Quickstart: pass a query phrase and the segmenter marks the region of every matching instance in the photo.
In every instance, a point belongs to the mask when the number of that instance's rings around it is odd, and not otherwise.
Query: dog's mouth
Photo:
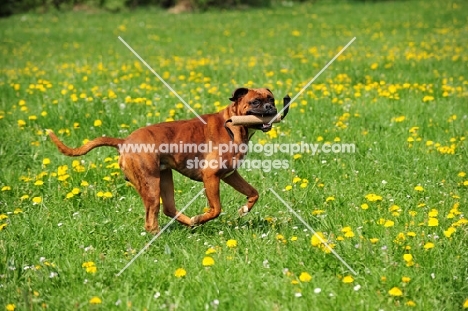
[[[275,109],[270,109],[272,110],[258,112],[258,111],[251,110],[247,111],[246,115],[254,115],[258,117],[273,117],[277,115],[277,110]],[[250,128],[252,128],[266,132],[270,131],[272,128],[272,124],[266,123],[265,124],[261,124],[250,126]]]

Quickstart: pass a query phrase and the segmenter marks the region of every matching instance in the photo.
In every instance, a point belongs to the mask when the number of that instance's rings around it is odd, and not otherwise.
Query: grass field
[[[143,10],[115,15],[100,13],[70,13],[39,15],[20,15],[0,20],[1,55],[0,62],[0,308],[23,310],[119,309],[144,310],[458,310],[468,307],[468,221],[464,216],[467,210],[468,62],[468,2],[438,0],[367,3],[353,2],[307,4],[266,9],[172,16],[160,11]],[[294,96],[354,36],[356,41],[297,99],[285,121],[268,133],[255,133],[253,143],[355,143],[356,153],[249,154],[249,160],[289,160],[288,170],[240,169],[242,175],[260,191],[260,199],[251,214],[239,219],[237,211],[246,198],[222,184],[223,213],[218,219],[191,230],[174,222],[120,277],[115,275],[154,237],[144,232],[144,210],[139,196],[118,171],[116,150],[103,147],[77,159],[62,156],[47,137],[44,129],[52,129],[71,147],[102,135],[122,137],[147,124],[195,117],[125,46],[117,37],[121,36],[200,114],[223,109],[236,86],[270,87],[280,104],[283,95]],[[268,188],[275,190],[357,272],[357,276],[332,255]],[[181,209],[202,189],[202,185],[176,174],[176,202]],[[186,210],[189,216],[201,213],[208,203],[202,195]],[[161,228],[171,220],[162,214]]]

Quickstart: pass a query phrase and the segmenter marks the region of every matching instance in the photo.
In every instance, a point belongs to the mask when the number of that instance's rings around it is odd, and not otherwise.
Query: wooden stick
[[[275,116],[263,117],[261,117],[253,115],[249,115],[247,116],[235,116],[231,117],[232,123],[232,125],[247,125],[264,124],[268,123],[273,119],[274,119],[273,123],[279,123],[281,120],[281,116],[276,117],[274,120]]]

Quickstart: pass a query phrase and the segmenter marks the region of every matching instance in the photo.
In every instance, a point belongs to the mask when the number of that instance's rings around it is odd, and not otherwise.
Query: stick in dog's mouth
[[[275,116],[277,115],[266,117],[262,117],[254,115],[249,115],[245,116],[235,116],[231,117],[232,125],[239,126],[260,125],[262,124],[264,128],[271,126],[268,124],[273,118],[273,123],[278,123],[282,120],[281,116]]]
[[[234,116],[226,122],[232,122],[232,125],[237,126],[243,126],[262,125],[261,129],[267,131],[271,128],[271,123],[278,123],[282,121],[285,117],[289,110],[289,106],[290,98],[287,94],[283,99],[283,104],[285,108],[283,116],[278,115],[270,116],[247,115],[245,116]]]

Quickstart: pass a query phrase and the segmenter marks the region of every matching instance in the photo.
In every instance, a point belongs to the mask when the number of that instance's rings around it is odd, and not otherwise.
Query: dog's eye
[[[274,98],[270,98],[269,101],[270,103],[275,104],[275,99]]]
[[[254,100],[250,102],[250,104],[255,106],[260,105],[261,102],[258,100]]]

